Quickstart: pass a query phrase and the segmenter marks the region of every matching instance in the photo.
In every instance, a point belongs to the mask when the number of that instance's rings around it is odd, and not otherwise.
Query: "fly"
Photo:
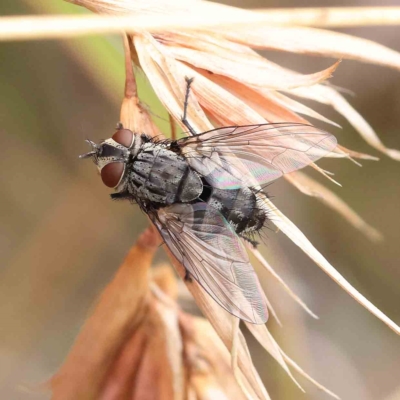
[[[98,144],[88,141],[93,150],[79,157],[93,159],[99,170],[104,184],[116,191],[110,196],[114,199],[125,199],[138,204],[155,225],[169,249],[186,270],[186,276],[195,279],[218,304],[236,317],[255,324],[265,323],[268,317],[266,300],[258,279],[251,265],[241,238],[255,244],[253,238],[263,227],[267,220],[267,209],[264,204],[265,194],[258,188],[286,174],[307,166],[332,151],[338,145],[334,136],[310,125],[298,123],[277,123],[224,127],[197,134],[186,118],[189,93],[192,79],[188,79],[182,121],[192,135],[178,140],[157,140],[146,135],[134,133],[120,126],[111,138]]]

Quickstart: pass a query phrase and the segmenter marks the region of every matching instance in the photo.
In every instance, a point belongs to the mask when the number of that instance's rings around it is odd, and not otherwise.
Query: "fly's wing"
[[[176,204],[162,209],[150,216],[170,250],[189,272],[191,277],[195,279],[218,304],[234,315],[243,320],[256,324],[261,324],[267,321],[268,315],[264,292],[261,287],[256,274],[249,262],[247,252],[231,226],[219,212],[205,203],[197,203],[192,205],[186,204]]]
[[[337,142],[334,136],[311,125],[291,123],[280,123],[276,124],[268,124],[218,128],[198,135],[181,139],[177,142],[192,168],[201,173],[212,186],[222,189],[236,189],[243,186],[255,186],[268,183],[286,174],[302,168],[324,156],[335,149]]]

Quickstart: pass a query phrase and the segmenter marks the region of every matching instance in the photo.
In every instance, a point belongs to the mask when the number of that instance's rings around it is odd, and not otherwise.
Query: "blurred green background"
[[[31,389],[50,377],[62,362],[97,296],[110,279],[129,248],[146,225],[146,217],[136,208],[124,203],[112,203],[92,164],[78,161],[77,155],[87,150],[84,139],[98,140],[110,136],[118,119],[124,84],[123,59],[120,37],[98,37],[68,40],[6,43],[0,43],[0,106],[2,155],[0,159],[1,195],[0,344],[0,398],[5,399],[47,398],[46,394]],[[345,293],[281,233],[268,232],[268,240],[262,251],[290,285],[320,317],[319,322],[307,316],[265,272],[260,271],[260,277],[284,324],[280,329],[273,320],[268,324],[284,350],[313,376],[344,399],[361,400],[400,399],[400,338]],[[323,160],[319,165],[334,172],[343,189],[316,177],[339,195],[385,236],[385,242],[373,244],[339,216],[314,199],[306,197],[282,180],[270,185],[269,190],[277,206],[291,218],[321,252],[354,286],[393,320],[400,324],[400,165],[371,149],[343,119],[327,107],[321,107],[310,102],[311,106],[342,125],[344,130],[329,128],[345,146],[381,157],[380,162],[366,162],[359,168],[346,161]],[[387,146],[400,149],[400,71],[344,60],[336,72],[332,83],[352,90],[355,94],[350,101],[373,126]],[[329,399],[326,395],[301,378],[307,394],[301,393],[275,362],[250,339],[255,362],[273,400]],[[86,11],[62,2],[32,0],[16,2],[0,2],[0,15],[28,14],[81,13]],[[272,52],[264,54],[274,61],[298,71],[311,73],[331,65],[333,60]],[[340,31],[371,39],[400,51],[399,27],[346,28]],[[309,1],[303,4],[293,1],[253,1],[228,1],[233,5],[245,7],[328,6],[377,5],[370,1]],[[148,83],[141,79],[141,96],[154,113],[156,123],[166,130],[168,117],[155,99]]]

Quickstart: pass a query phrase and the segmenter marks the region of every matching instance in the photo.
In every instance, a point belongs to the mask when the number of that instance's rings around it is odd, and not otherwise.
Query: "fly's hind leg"
[[[253,239],[255,238],[249,235],[243,234],[238,234],[238,236],[246,241],[252,245],[255,250],[259,244],[259,242]]]
[[[184,280],[186,282],[192,282],[192,278],[190,273],[188,269],[185,269],[185,273]]]
[[[191,125],[187,119],[187,111],[189,96],[190,91],[190,87],[194,79],[195,78],[191,78],[185,77],[186,82],[187,84],[185,96],[184,105],[184,112],[182,118],[182,122],[187,128],[192,135],[196,137],[197,133]]]

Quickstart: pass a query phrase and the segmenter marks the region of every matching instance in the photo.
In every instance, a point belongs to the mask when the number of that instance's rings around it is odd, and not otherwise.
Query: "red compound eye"
[[[120,130],[116,131],[112,137],[113,140],[118,143],[128,148],[132,145],[134,137],[134,135],[132,131],[128,129],[118,129]]]
[[[113,188],[117,186],[121,179],[124,171],[124,163],[120,162],[113,162],[109,164],[108,164],[101,169],[101,177],[104,184],[108,187]]]

